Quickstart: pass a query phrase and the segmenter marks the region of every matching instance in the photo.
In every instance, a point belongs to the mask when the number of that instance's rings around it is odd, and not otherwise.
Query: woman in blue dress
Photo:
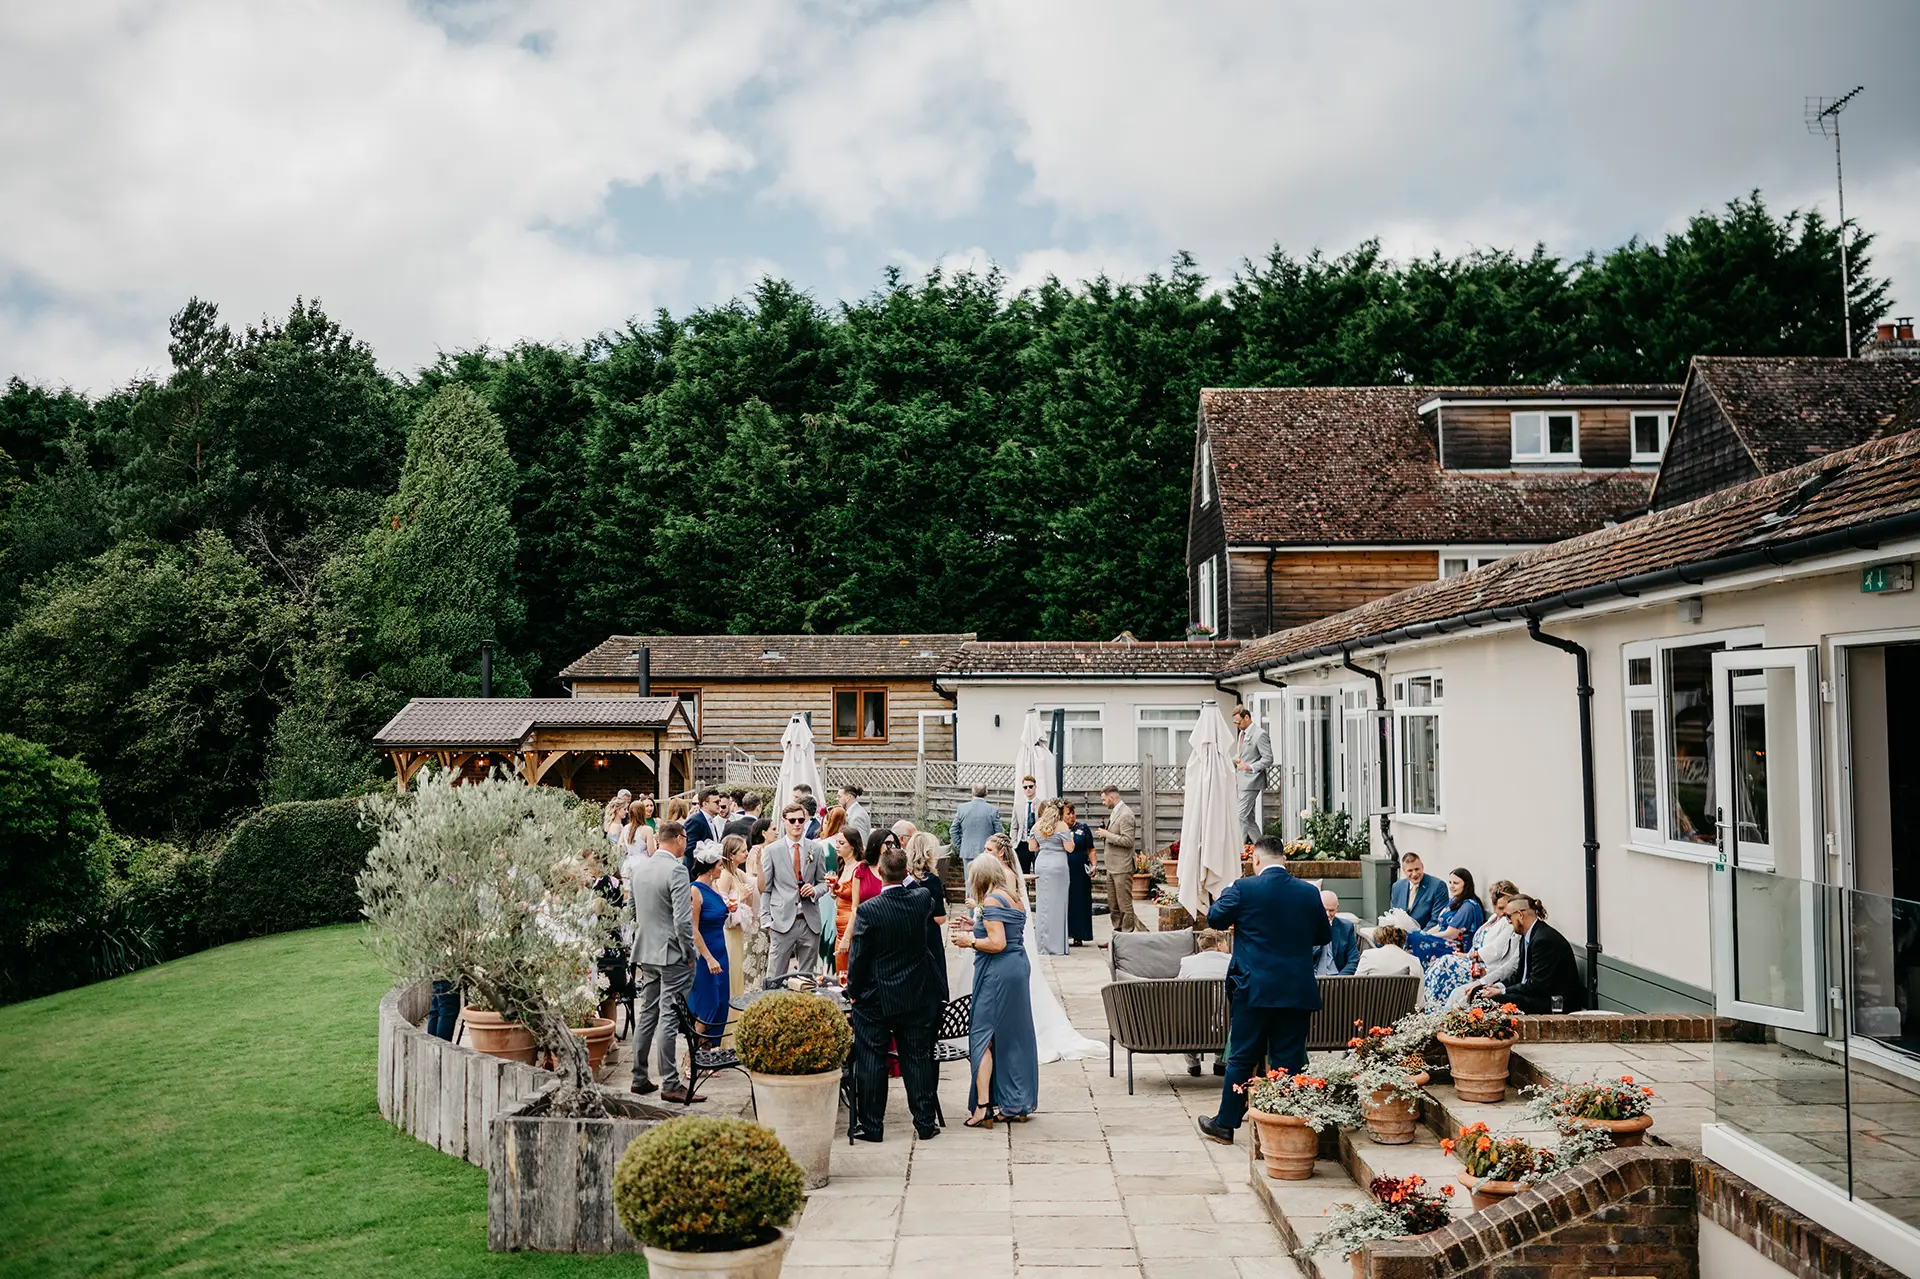
[[[1073,832],[1063,822],[1058,801],[1048,799],[1042,805],[1030,838],[1036,849],[1034,864],[1037,906],[1034,912],[1040,953],[1065,956],[1068,952],[1068,918],[1071,887],[1069,852],[1075,841]]]
[[[972,933],[955,933],[954,945],[974,950],[969,1053],[971,1066],[968,1127],[991,1127],[996,1118],[1023,1123],[1038,1105],[1038,1054],[1029,989],[1029,960],[1023,939],[1027,916],[1006,887],[1006,869],[996,856],[977,856],[968,868],[968,894],[980,907]]]
[[[1429,928],[1410,934],[1406,948],[1425,965],[1443,957],[1467,949],[1470,939],[1486,920],[1485,911],[1478,898],[1471,872],[1464,868],[1456,868],[1448,876],[1449,899]]]
[[[1437,953],[1424,964],[1423,999],[1426,1007],[1445,1006],[1474,981],[1483,979],[1482,974],[1489,959],[1499,962],[1504,960],[1515,935],[1501,911],[1502,902],[1519,891],[1509,880],[1499,880],[1492,885],[1489,898],[1494,912],[1449,949]],[[1416,944],[1431,947],[1431,943],[1424,940],[1416,943],[1411,937],[1408,944],[1410,951]],[[1424,939],[1434,935],[1422,933],[1414,936]],[[1452,913],[1452,902],[1444,916]],[[1471,884],[1470,875],[1465,882]]]
[[[692,854],[701,873],[693,886],[696,949],[698,953],[693,984],[686,1000],[703,1033],[717,1038],[723,1034],[730,1014],[731,986],[729,960],[724,931],[730,908],[716,881],[724,862],[721,843],[704,840]]]

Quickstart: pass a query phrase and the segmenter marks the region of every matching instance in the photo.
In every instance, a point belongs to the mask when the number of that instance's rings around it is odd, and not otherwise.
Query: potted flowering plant
[[[1447,1013],[1434,1037],[1445,1046],[1455,1087],[1462,1101],[1492,1103],[1504,1098],[1512,1045],[1519,1036],[1518,1008],[1512,1004],[1483,999]]]
[[[1616,1146],[1639,1146],[1652,1123],[1651,1105],[1655,1095],[1653,1088],[1637,1084],[1632,1075],[1623,1075],[1613,1081],[1560,1083],[1523,1090],[1531,1098],[1527,1112],[1532,1119],[1552,1121],[1563,1133],[1575,1129],[1589,1129],[1607,1132]]]
[[[826,1186],[843,1067],[853,1042],[845,1014],[829,999],[808,993],[772,992],[750,1003],[741,1017],[736,1036],[736,1051],[752,1082],[756,1119],[777,1135],[805,1171],[808,1190]]]
[[[1318,1152],[1319,1134],[1328,1127],[1356,1128],[1365,1122],[1349,1093],[1330,1084],[1328,1077],[1292,1074],[1283,1069],[1270,1069],[1267,1073],[1235,1088],[1247,1094],[1268,1176],[1280,1180],[1309,1180]]]
[[[1130,883],[1132,900],[1143,901],[1149,900],[1152,894],[1153,880],[1150,863],[1145,853],[1135,853],[1133,872]]]
[[[1296,1256],[1303,1260],[1316,1253],[1336,1253],[1343,1256],[1355,1254],[1366,1242],[1424,1234],[1446,1225],[1451,1217],[1449,1202],[1455,1193],[1452,1184],[1441,1185],[1438,1195],[1427,1189],[1425,1179],[1415,1174],[1403,1178],[1375,1177],[1369,1184],[1370,1201],[1364,1205],[1338,1205],[1332,1224],[1302,1244]]]
[[[1363,1020],[1355,1020],[1355,1034],[1348,1042],[1348,1053],[1340,1064],[1340,1076],[1354,1090],[1371,1140],[1377,1144],[1400,1145],[1412,1142],[1425,1084],[1431,1080],[1423,1054],[1399,1042],[1394,1027],[1366,1027]]]
[[[787,1226],[802,1207],[804,1174],[775,1136],[763,1127],[742,1120],[689,1115],[669,1120],[641,1134],[626,1149],[615,1168],[612,1193],[618,1221],[642,1244],[651,1279],[672,1279],[696,1275],[711,1279],[776,1279],[793,1237]]]
[[[1533,1181],[1554,1170],[1555,1152],[1534,1146],[1522,1138],[1495,1136],[1483,1122],[1461,1127],[1458,1139],[1442,1140],[1443,1153],[1460,1155],[1464,1166],[1457,1180],[1471,1192],[1473,1205],[1476,1209],[1489,1207],[1501,1199],[1517,1193]]]

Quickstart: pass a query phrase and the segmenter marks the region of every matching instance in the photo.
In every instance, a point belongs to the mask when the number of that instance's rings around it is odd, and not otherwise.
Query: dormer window
[[[1574,412],[1530,412],[1514,412],[1511,416],[1511,457],[1514,462],[1578,462],[1578,414]]]
[[[1631,415],[1631,462],[1636,463],[1660,463],[1670,434],[1673,417],[1672,412],[1637,412]]]

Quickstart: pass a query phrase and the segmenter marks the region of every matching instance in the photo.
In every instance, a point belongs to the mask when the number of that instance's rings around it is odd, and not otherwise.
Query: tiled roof
[[[1912,418],[1915,400],[1920,400],[1920,361],[1797,357],[1702,357],[1692,361],[1689,394],[1703,389],[1712,394],[1763,475],[1795,467],[1827,453],[1898,433]]]
[[[747,679],[930,678],[946,666],[960,646],[974,638],[973,634],[612,636],[562,670],[561,679],[637,679],[637,663],[632,653],[643,644],[650,649],[650,672],[654,681],[721,681]]]
[[[631,728],[666,728],[681,704],[674,698],[583,697],[579,698],[414,698],[373,737],[376,746],[509,746],[519,744],[533,729],[571,727]]]
[[[1445,622],[1488,610],[1551,605],[1560,595],[1585,590],[1601,591],[1622,579],[1692,566],[1719,557],[1846,530],[1895,516],[1912,516],[1920,532],[1920,430],[1826,455],[1810,463],[1610,528],[1505,558],[1465,575],[1435,581],[1257,640],[1244,648],[1228,674],[1270,666],[1330,644],[1362,644],[1403,628]]]
[[[1142,642],[1125,640],[1105,642],[970,642],[961,646],[955,658],[942,673],[942,678],[1024,675],[1112,675],[1118,677],[1161,676],[1211,677],[1224,664],[1231,661],[1242,645],[1239,640]]]
[[[1629,470],[1477,472],[1442,472],[1434,439],[1419,419],[1417,406],[1436,396],[1524,398],[1534,394],[1593,399],[1637,388],[1362,387],[1204,390],[1200,398],[1228,542],[1280,541],[1300,544],[1415,542],[1537,542],[1563,539],[1639,513],[1647,506],[1651,476]]]

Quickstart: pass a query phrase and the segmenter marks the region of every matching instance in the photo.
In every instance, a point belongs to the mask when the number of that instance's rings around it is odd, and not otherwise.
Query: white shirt
[[[1178,974],[1179,978],[1223,979],[1227,976],[1231,959],[1230,952],[1216,950],[1197,952],[1181,958]]]
[[[1406,975],[1418,977],[1423,976],[1423,967],[1419,959],[1398,945],[1377,945],[1362,951],[1355,976],[1383,976]]]

